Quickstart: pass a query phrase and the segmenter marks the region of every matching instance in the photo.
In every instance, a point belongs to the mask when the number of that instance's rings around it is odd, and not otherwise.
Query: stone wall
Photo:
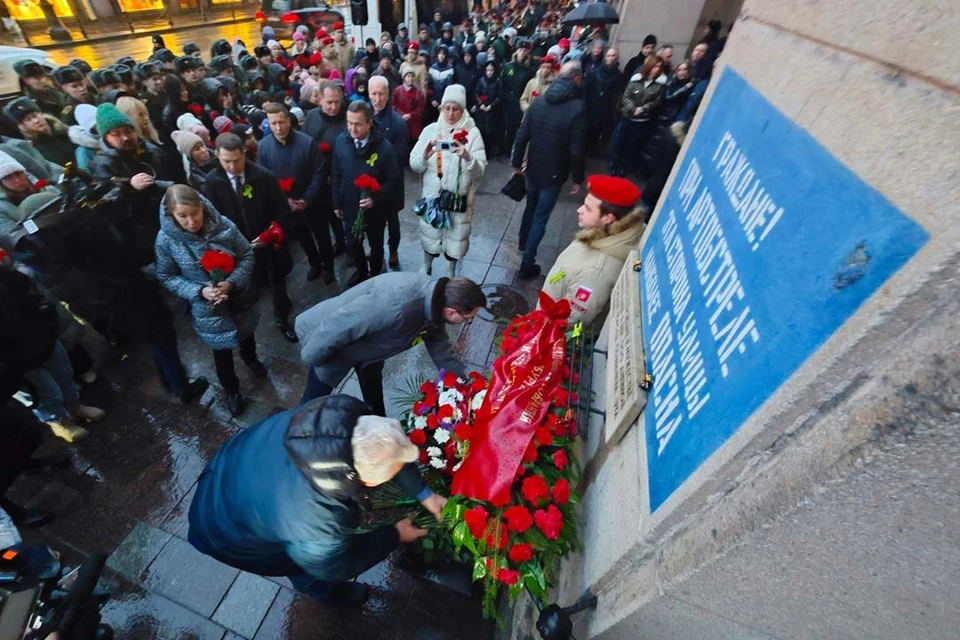
[[[719,64],[729,65],[789,119],[807,131],[836,158],[926,230],[931,237],[921,250],[873,295],[652,515],[647,500],[643,418],[614,446],[602,442],[602,424],[592,423],[585,449],[584,552],[569,564],[556,600],[571,603],[588,586],[601,596],[598,610],[578,622],[579,638],[850,638],[949,637],[960,628],[960,613],[952,596],[960,582],[960,497],[960,366],[956,361],[960,316],[960,64],[952,48],[960,22],[955,3],[937,0],[828,2],[808,0],[747,0]],[[642,13],[672,15],[680,6],[662,2],[644,5]],[[805,214],[828,235],[832,222],[811,209]],[[696,137],[700,117],[694,123],[686,146]],[[603,388],[594,385],[602,406]]]

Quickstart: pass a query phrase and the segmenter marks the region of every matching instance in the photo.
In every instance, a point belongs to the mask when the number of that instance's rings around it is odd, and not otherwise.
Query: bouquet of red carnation
[[[284,193],[288,193],[291,191],[295,181],[294,178],[278,178],[278,182],[281,188]]]
[[[279,251],[283,245],[285,240],[285,235],[282,229],[277,223],[276,221],[273,221],[267,229],[257,236],[257,239],[261,244],[273,247],[275,251]]]
[[[321,142],[319,146],[319,150],[323,153],[326,154],[331,152],[332,150],[332,145],[328,142]]]
[[[452,137],[454,141],[461,144],[465,146],[468,141],[468,135],[469,135],[467,130],[459,130],[454,132]]]
[[[233,271],[235,267],[235,262],[234,257],[225,252],[214,250],[207,250],[200,259],[200,266],[210,275],[213,286],[216,286],[227,278]]]
[[[366,199],[371,197],[373,193],[377,193],[381,190],[381,186],[378,180],[369,174],[362,174],[354,180],[354,186],[360,190],[360,200]],[[364,209],[360,208],[353,225],[352,230],[354,237],[359,238],[362,236],[365,224],[364,213]]]

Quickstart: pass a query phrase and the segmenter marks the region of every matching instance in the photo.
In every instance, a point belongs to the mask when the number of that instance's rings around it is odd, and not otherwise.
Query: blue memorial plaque
[[[654,379],[645,412],[650,507],[653,512],[705,461],[876,291],[926,243],[929,234],[832,156],[814,138],[779,112],[729,66],[723,74],[655,222],[648,231],[642,251],[641,299],[646,357]]]

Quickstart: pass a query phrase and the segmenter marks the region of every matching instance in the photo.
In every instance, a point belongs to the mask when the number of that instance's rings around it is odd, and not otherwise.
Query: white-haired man
[[[276,415],[235,435],[221,448],[201,476],[190,510],[188,539],[196,549],[230,566],[259,575],[288,577],[296,590],[333,604],[362,604],[368,588],[351,580],[387,557],[399,544],[414,541],[427,534],[406,518],[392,525],[357,534],[363,490],[393,480],[438,518],[447,499],[429,491],[412,462],[418,458],[418,449],[410,443],[397,420],[371,415],[371,409],[359,400],[342,394],[324,397]]]

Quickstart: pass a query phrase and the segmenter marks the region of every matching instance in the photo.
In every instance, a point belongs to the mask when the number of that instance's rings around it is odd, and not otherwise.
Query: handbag
[[[501,193],[507,196],[518,203],[525,198],[527,193],[524,176],[521,174],[514,174],[501,190]]]
[[[444,189],[441,189],[436,199],[437,203],[437,207],[446,211],[462,213],[466,212],[467,208],[467,199],[465,195],[460,195]]]

